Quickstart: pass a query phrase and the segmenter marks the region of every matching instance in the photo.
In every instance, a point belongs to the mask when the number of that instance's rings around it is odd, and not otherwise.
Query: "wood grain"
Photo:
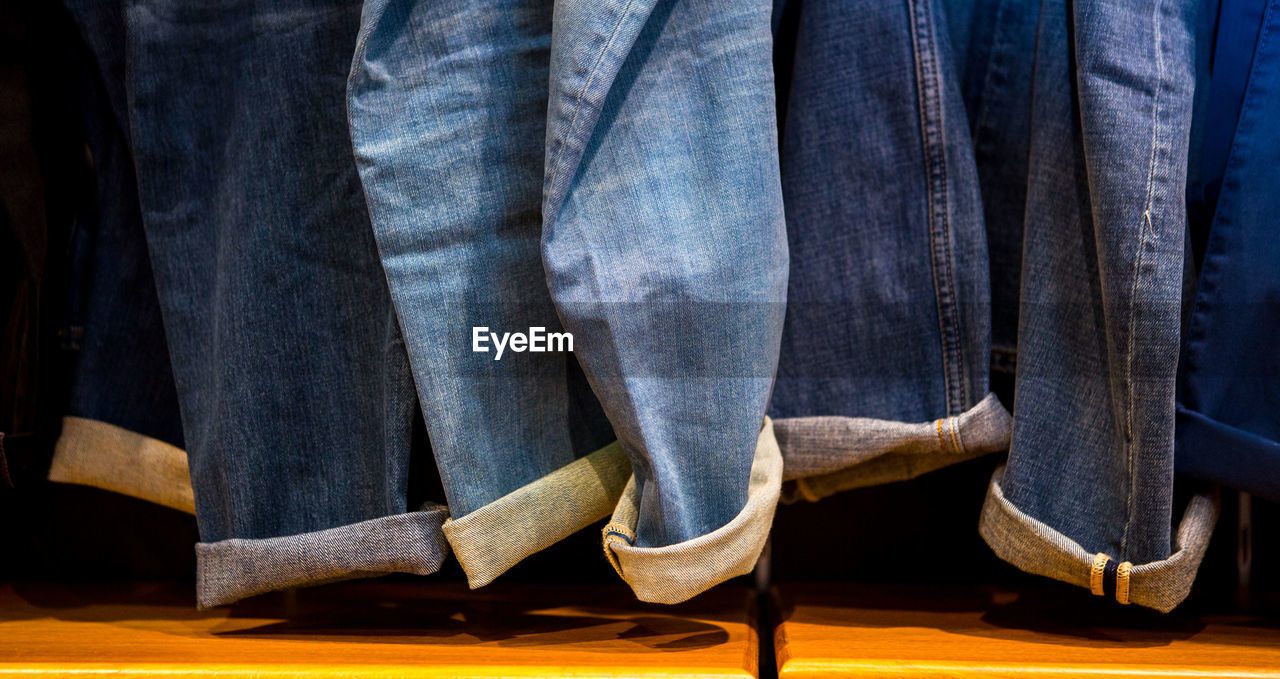
[[[758,651],[751,595],[742,588],[720,588],[686,606],[666,607],[638,604],[626,587],[496,587],[469,593],[461,584],[363,582],[343,584],[263,597],[230,607],[197,612],[192,594],[156,584],[112,588],[17,584],[0,586],[0,676],[270,677],[754,677]]]
[[[1080,596],[1076,592],[1019,594],[991,589],[950,590],[903,587],[868,587],[833,585],[793,585],[780,587],[775,596],[775,650],[781,679],[805,679],[821,677],[1033,677],[1046,679],[1076,677],[1280,677],[1280,621],[1247,616],[1168,616]]]

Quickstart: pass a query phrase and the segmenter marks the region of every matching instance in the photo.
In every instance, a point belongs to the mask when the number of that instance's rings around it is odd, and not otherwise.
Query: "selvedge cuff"
[[[748,573],[752,570],[762,550],[770,529],[780,490],[783,464],[772,422],[767,416],[758,439],[750,473],[747,500],[742,510],[725,525],[707,534],[676,544],[659,547],[634,547],[636,521],[639,511],[639,497],[633,477],[628,483],[609,524],[603,529],[603,547],[609,562],[641,601],[670,604],[680,603],[730,578]]]
[[[1139,565],[1119,563],[1106,554],[1090,554],[1081,545],[1045,524],[1021,511],[1004,497],[1000,484],[1005,469],[1002,465],[993,475],[980,519],[979,533],[999,557],[1024,571],[1048,577],[1088,589],[1094,594],[1114,599],[1122,604],[1133,603],[1163,612],[1169,612],[1185,599],[1189,592],[1209,541],[1218,512],[1217,494],[1198,494],[1189,501],[1178,526],[1173,553],[1166,559]]]
[[[778,419],[775,424],[784,465],[783,502],[815,501],[842,491],[910,479],[931,471],[1008,448],[1013,420],[994,394],[988,394],[981,402],[961,414],[928,422],[908,423],[882,419],[829,416]]]

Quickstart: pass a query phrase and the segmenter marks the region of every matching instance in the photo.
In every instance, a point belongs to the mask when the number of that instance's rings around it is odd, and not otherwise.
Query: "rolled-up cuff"
[[[999,557],[1024,571],[1048,577],[1091,590],[1091,575],[1097,555],[1088,553],[1081,545],[1040,521],[1024,513],[1004,497],[1000,484],[1004,470],[1003,465],[993,475],[980,519],[979,533]],[[1178,527],[1173,554],[1165,559],[1132,567],[1129,573],[1127,596],[1129,602],[1168,613],[1187,597],[1206,549],[1218,514],[1218,498],[1214,495],[1195,495],[1187,505]]]
[[[629,481],[610,522],[603,530],[603,543],[605,554],[617,572],[632,588],[641,601],[669,604],[680,603],[730,578],[750,572],[763,549],[778,501],[782,475],[782,460],[772,422],[766,417],[758,440],[750,473],[747,501],[740,513],[723,526],[707,534],[677,544],[660,547],[637,547],[633,546],[640,499],[633,478]]]
[[[371,577],[393,573],[431,574],[438,570],[449,550],[441,528],[448,515],[447,508],[432,505],[421,510],[298,535],[258,539],[233,539],[197,544],[197,601],[201,608],[223,605],[254,595],[290,587],[307,586],[360,577]]]
[[[615,506],[631,473],[630,463],[618,442],[614,442],[502,497],[464,516],[445,522],[443,530],[473,589],[484,586],[523,559],[608,516]]]
[[[194,515],[194,500],[185,451],[167,443],[101,421],[71,416],[63,418],[61,433],[56,445],[48,476],[50,481],[90,486],[145,500]]]
[[[776,421],[777,436],[784,464],[783,501],[817,500],[845,490],[906,480],[949,465],[1008,449],[1013,419],[994,395],[990,393],[974,407],[959,415],[922,423],[907,423],[881,419],[826,416],[780,419]]]

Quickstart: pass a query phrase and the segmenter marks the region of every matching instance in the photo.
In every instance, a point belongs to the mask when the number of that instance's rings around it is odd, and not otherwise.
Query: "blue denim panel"
[[[95,36],[97,64],[85,63],[79,84],[81,125],[94,172],[94,193],[73,227],[72,246],[76,261],[68,293],[73,297],[68,306],[72,314],[63,330],[63,346],[77,350],[67,414],[108,423],[181,447],[183,443],[182,426],[158,299],[141,218],[132,157],[127,136],[128,118],[117,118],[121,111],[111,93],[122,93],[124,34],[121,14],[69,3],[75,9],[86,34]]]
[[[1280,1],[1268,0],[1261,15],[1261,29],[1255,32],[1251,25],[1246,36],[1233,36],[1219,27],[1218,40],[1252,41],[1256,46],[1251,59],[1214,62],[1214,86],[1221,75],[1234,82],[1240,74],[1225,71],[1244,70],[1246,80],[1231,140],[1199,282],[1184,349],[1178,419],[1177,471],[1219,482],[1280,501],[1280,354],[1276,350],[1280,329],[1280,238],[1274,225],[1280,207],[1280,133],[1275,126],[1280,119]],[[1224,13],[1238,5],[1255,3],[1224,1]]]
[[[407,359],[383,276],[351,152],[344,105],[345,83],[359,20],[359,3],[346,1],[256,3],[247,1],[127,0],[130,105],[142,207],[180,399],[201,537],[205,542],[299,534],[404,512],[414,398]]]
[[[1036,58],[1013,443],[1003,481],[1006,500],[1092,553],[1101,552],[1140,564],[1170,556],[1172,506],[1174,386],[1178,352],[1185,221],[1183,192],[1194,80],[1193,45],[1194,1],[1164,0],[1148,3],[1105,2],[1070,5],[1060,0],[1042,3]]]
[[[781,164],[792,262],[786,326],[771,413],[775,418],[836,415],[919,422],[962,413],[986,396],[989,358],[989,294],[985,235],[968,125],[943,16],[934,2],[865,2],[856,6],[825,0],[807,0],[800,13],[783,136]]]
[[[598,449],[615,438],[605,420],[570,354],[554,353],[474,353],[472,328],[485,325],[493,332],[526,332],[532,325],[562,332],[546,283],[540,254],[543,163],[552,11],[545,2],[424,3],[407,0],[368,1],[350,83],[351,133],[385,269],[405,331],[425,419],[453,517],[459,518]],[[586,338],[576,337],[574,347],[580,350]]]
[[[693,538],[724,526],[744,509],[751,467],[774,373],[785,298],[787,256],[777,162],[769,3],[765,0],[558,2],[555,10],[545,183],[543,257],[551,290],[566,327],[574,332],[578,356],[632,463],[640,499],[634,545],[659,548]]]
[[[1196,169],[1195,182],[1190,182],[1189,193],[1206,203],[1210,215],[1217,202],[1252,69],[1251,64],[1254,58],[1267,5],[1265,0],[1227,0],[1218,7],[1211,60],[1212,79],[1208,82],[1204,98],[1207,106],[1203,113],[1202,139],[1193,165]]]
[[[974,155],[980,181],[990,259],[993,368],[1012,372],[1015,366],[1019,299],[1030,133],[1032,76],[1039,0],[952,0],[948,6],[968,6],[972,16],[962,87],[970,122]]]

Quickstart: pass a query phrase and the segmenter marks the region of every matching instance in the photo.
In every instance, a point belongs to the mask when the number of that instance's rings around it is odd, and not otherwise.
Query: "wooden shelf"
[[[353,582],[259,598],[231,607],[197,612],[192,594],[166,586],[76,587],[41,585],[0,585],[0,676],[111,675],[117,677],[294,677],[585,677],[755,677],[758,650],[752,596],[741,588],[721,588],[689,604],[673,608],[638,604],[626,587],[498,586],[470,593],[460,584]]]
[[[1182,613],[1169,616],[1080,597],[1075,591],[1019,594],[996,590],[948,590],[917,588],[826,585],[783,585],[774,594],[776,655],[781,679],[803,679],[821,677],[1034,677],[1041,679],[1068,677],[1280,677],[1280,622],[1242,615],[1193,617]]]

